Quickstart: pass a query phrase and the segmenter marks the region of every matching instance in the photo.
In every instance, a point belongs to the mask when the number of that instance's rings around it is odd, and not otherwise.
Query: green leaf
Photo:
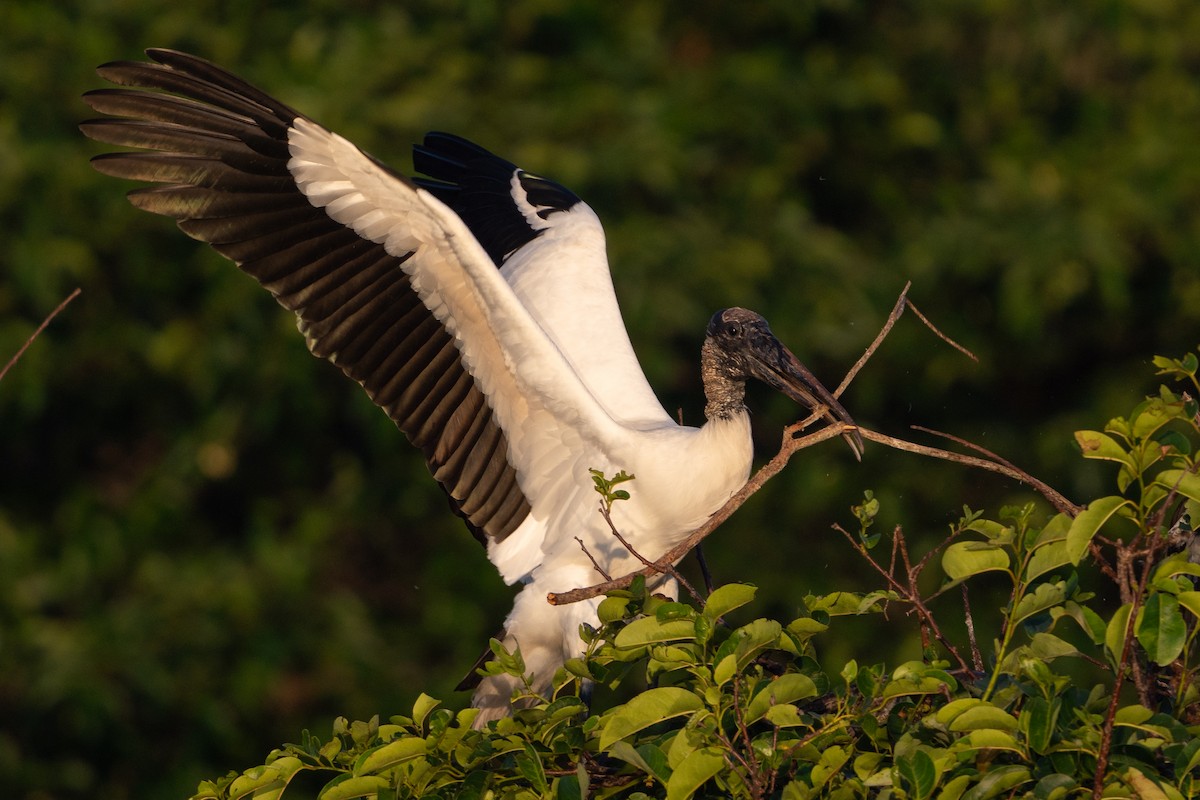
[[[318,800],[350,800],[354,798],[375,796],[379,791],[390,787],[390,781],[380,776],[373,775],[359,776],[346,775],[335,779],[325,786],[318,795]]]
[[[866,781],[880,769],[881,765],[886,769],[887,765],[884,754],[876,752],[864,752],[859,754],[855,757],[853,766],[854,774],[861,780]]]
[[[719,653],[731,654],[735,661],[730,665],[726,665],[723,661],[717,664],[724,680],[742,670],[762,652],[778,643],[783,628],[776,620],[758,619],[734,630],[727,641],[721,647]]]
[[[1129,767],[1126,777],[1127,782],[1135,791],[1139,800],[1169,800],[1168,796],[1159,785],[1144,775],[1141,771],[1134,767]]]
[[[369,750],[361,755],[356,761],[354,768],[354,775],[360,775],[378,773],[405,761],[425,755],[427,751],[427,745],[425,740],[417,737],[405,737],[396,739],[388,743]]]
[[[808,639],[815,635],[828,630],[829,626],[827,622],[822,622],[814,618],[808,617],[803,617],[793,620],[787,627],[787,631],[802,640]]]
[[[1032,779],[1029,769],[1023,766],[1015,765],[1008,765],[993,768],[982,778],[978,784],[962,796],[962,800],[987,800],[1002,795],[1014,787],[1027,782]]]
[[[896,760],[897,766],[902,782],[908,788],[908,797],[920,800],[930,797],[937,784],[938,773],[933,761],[927,752],[919,748],[913,750],[906,756],[897,756]]]
[[[1075,438],[1085,458],[1114,461],[1133,468],[1135,463],[1129,453],[1113,438],[1102,432],[1090,430],[1075,431]]]
[[[1011,733],[995,728],[982,728],[968,732],[963,740],[969,747],[978,749],[1007,750],[1024,755],[1024,748]]]
[[[1176,576],[1181,575],[1200,576],[1200,564],[1193,563],[1188,560],[1189,552],[1185,550],[1163,559],[1155,568],[1151,581],[1153,583],[1167,581]]]
[[[516,753],[515,760],[518,771],[523,779],[539,794],[545,795],[549,787],[544,767],[536,751],[531,744],[527,743],[522,752]]]
[[[788,704],[770,706],[763,715],[763,719],[778,728],[805,726],[806,722],[800,715],[795,705]]]
[[[1180,593],[1176,598],[1182,608],[1185,608],[1195,616],[1200,618],[1200,591],[1185,591]]]
[[[908,677],[892,680],[887,683],[880,695],[882,699],[890,699],[901,696],[910,695],[921,695],[939,693],[943,691],[948,684],[947,680],[931,675],[916,677]]]
[[[735,654],[731,653],[720,658],[713,670],[713,679],[717,686],[723,685],[737,673],[738,662]]]
[[[950,545],[942,555],[942,569],[951,580],[957,582],[974,575],[989,571],[1008,571],[1010,567],[1010,557],[1007,551],[991,543],[976,541],[960,541]]]
[[[1154,715],[1154,711],[1140,704],[1122,705],[1117,711],[1114,716],[1114,721],[1116,725],[1140,726],[1150,720]]]
[[[278,800],[294,776],[305,767],[299,759],[291,756],[284,756],[274,760],[270,765],[248,770],[229,784],[228,793],[230,800],[235,800],[253,793],[255,800]]]
[[[934,719],[942,725],[949,726],[954,719],[968,709],[987,702],[976,698],[965,697],[949,701],[939,708],[933,715]]]
[[[1029,645],[1029,652],[1041,661],[1047,661],[1066,656],[1075,656],[1080,655],[1080,651],[1073,645],[1059,637],[1045,632],[1040,632],[1033,635]]]
[[[702,709],[704,705],[700,697],[688,690],[677,687],[660,687],[648,690],[633,698],[623,706],[619,707],[607,721],[601,736],[600,747],[605,750],[613,743],[645,728],[671,718],[695,712]]]
[[[707,617],[714,620],[724,616],[730,612],[751,602],[754,598],[757,590],[754,586],[734,583],[724,585],[715,589],[706,601],[702,613]]]
[[[1132,610],[1132,605],[1127,603],[1118,608],[1110,619],[1106,629],[1105,638],[1105,647],[1115,665],[1119,661],[1123,650],[1130,614]]]
[[[695,625],[691,619],[672,619],[660,622],[656,617],[641,617],[628,624],[618,632],[613,641],[614,645],[620,648],[631,648],[651,644],[692,639],[695,635]]]
[[[1169,491],[1173,489],[1179,494],[1192,500],[1200,502],[1200,475],[1194,472],[1180,469],[1168,469],[1161,472],[1155,477],[1155,482]]]
[[[620,740],[613,743],[607,751],[611,756],[631,764],[638,769],[653,777],[665,786],[672,772],[667,759],[667,755],[658,747],[649,743],[641,745],[635,748],[627,742]]]
[[[707,781],[721,771],[725,766],[725,758],[721,750],[715,747],[704,747],[690,752],[675,768],[667,783],[667,800],[687,800]]]
[[[1072,564],[1077,565],[1087,551],[1091,541],[1100,529],[1122,508],[1131,504],[1126,499],[1116,496],[1107,496],[1094,501],[1074,519],[1068,531],[1066,539],[1067,553]]]
[[[1154,592],[1148,597],[1139,617],[1136,634],[1138,641],[1145,650],[1151,661],[1161,666],[1173,663],[1183,650],[1187,633],[1186,624],[1180,611],[1180,604],[1175,596],[1161,592]]]
[[[597,608],[597,615],[601,623],[609,623],[622,619],[625,615],[632,598],[620,596],[610,596],[602,600]]]
[[[817,696],[818,690],[812,679],[802,673],[787,673],[773,680],[755,694],[745,711],[745,723],[752,723],[763,717],[771,706],[791,703]]]
[[[1070,775],[1059,773],[1054,773],[1041,778],[1035,786],[1034,791],[1035,800],[1061,800],[1067,797],[1069,792],[1078,785],[1076,779]]]
[[[1025,582],[1029,582],[1046,573],[1072,562],[1068,552],[1066,540],[1066,529],[1060,537],[1040,542],[1033,551],[1027,563],[1023,577]]]
[[[938,796],[938,800],[959,800],[964,792],[970,784],[974,777],[972,774],[964,774],[956,777],[947,782]]]
[[[983,729],[994,729],[1006,731],[1017,730],[1017,720],[1009,713],[984,701],[980,702],[956,715],[949,725],[949,729],[956,732],[964,732]]]
[[[1030,617],[1059,605],[1066,599],[1067,587],[1064,581],[1037,583],[1034,590],[1023,595],[1018,602],[1012,614],[1012,624],[1016,624]]]
[[[1041,697],[1032,697],[1027,699],[1020,713],[1020,726],[1032,750],[1040,754],[1045,753],[1052,741],[1062,703],[1061,699],[1057,697],[1051,700]]]
[[[1150,398],[1137,407],[1133,416],[1131,426],[1135,436],[1142,439],[1147,438],[1164,425],[1177,418],[1175,411],[1160,398]]]
[[[678,619],[691,618],[694,613],[692,607],[684,603],[676,602],[665,602],[655,608],[653,616],[660,622],[664,622],[674,619]]]
[[[441,705],[441,701],[437,700],[422,692],[414,703],[412,718],[414,722],[418,727],[423,726],[425,720],[428,714]]]
[[[811,774],[811,781],[814,789],[819,789],[829,782],[832,777],[840,772],[852,754],[845,748],[836,744],[823,749],[817,764],[813,768]]]
[[[1071,617],[1094,644],[1099,644],[1104,641],[1106,629],[1104,620],[1093,609],[1070,600],[1063,604],[1061,613]]]

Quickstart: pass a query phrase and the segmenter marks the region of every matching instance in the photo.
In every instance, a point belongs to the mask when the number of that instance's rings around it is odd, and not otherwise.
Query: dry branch
[[[692,532],[680,543],[640,570],[602,583],[547,595],[548,603],[555,605],[570,604],[628,587],[636,575],[671,574],[674,565],[733,514],[746,500],[783,469],[795,452],[832,438],[856,433],[863,438],[897,449],[982,469],[1004,475],[1036,488],[1058,511],[1075,516],[1081,509],[1051,487],[1003,459],[965,440],[949,437],[966,447],[985,454],[987,458],[950,452],[915,443],[845,423],[830,424],[813,433],[801,437],[800,433],[822,417],[823,410],[817,409],[808,418],[785,428],[780,451],[699,528]],[[910,282],[905,285],[881,330],[833,393],[834,398],[840,396],[881,345],[906,307],[912,307],[907,298]],[[914,308],[921,321],[940,338],[972,358],[973,354],[950,339]]]
[[[45,329],[54,318],[73,300],[81,293],[81,288],[76,288],[72,293],[59,303],[57,307],[46,316],[41,323],[0,371],[0,379],[1,381],[13,365],[17,362],[32,343]]]

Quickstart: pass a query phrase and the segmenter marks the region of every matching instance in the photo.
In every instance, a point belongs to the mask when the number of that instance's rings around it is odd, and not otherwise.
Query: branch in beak
[[[774,358],[757,358],[754,365],[761,368],[761,372],[756,376],[800,404],[814,410],[824,406],[823,417],[833,423],[843,423],[854,426],[855,422],[843,406],[799,360],[793,353],[776,340],[778,348]],[[842,435],[857,459],[861,461],[864,443],[859,432],[855,430]]]

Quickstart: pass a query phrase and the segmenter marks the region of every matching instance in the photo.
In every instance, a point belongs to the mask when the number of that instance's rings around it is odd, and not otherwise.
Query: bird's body
[[[709,419],[701,428],[678,425],[661,406],[640,369],[622,322],[609,273],[602,226],[593,211],[565,188],[528,173],[457,136],[429,134],[413,161],[429,178],[413,181],[388,169],[349,142],[207,62],[185,54],[153,49],[154,64],[118,62],[99,69],[113,83],[165,90],[173,94],[119,89],[90,92],[86,99],[96,110],[117,117],[83,123],[85,134],[102,141],[158,152],[99,155],[95,166],[105,173],[163,184],[130,193],[135,206],[177,218],[182,229],[231,257],[293,311],[313,353],[331,360],[359,383],[422,451],[433,473],[506,582],[526,584],[505,624],[505,643],[520,648],[537,690],[544,689],[562,660],[581,651],[578,623],[595,620],[595,601],[553,608],[545,597],[601,580],[597,564],[614,576],[640,567],[601,517],[589,470],[633,473],[629,500],[615,504],[611,519],[643,557],[657,558],[706,521],[748,478],[752,455],[748,414],[742,404],[744,380],[757,376],[805,403],[824,405],[845,422],[850,417],[751,312],[732,308],[712,318],[702,357]],[[483,721],[507,712],[516,680],[502,676],[483,679],[474,697]]]

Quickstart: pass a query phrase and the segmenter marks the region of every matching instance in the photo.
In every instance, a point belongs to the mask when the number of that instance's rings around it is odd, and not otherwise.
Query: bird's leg
[[[714,590],[714,581],[703,550],[702,544],[697,544],[694,551],[703,579],[705,585],[706,593],[711,595]]]

